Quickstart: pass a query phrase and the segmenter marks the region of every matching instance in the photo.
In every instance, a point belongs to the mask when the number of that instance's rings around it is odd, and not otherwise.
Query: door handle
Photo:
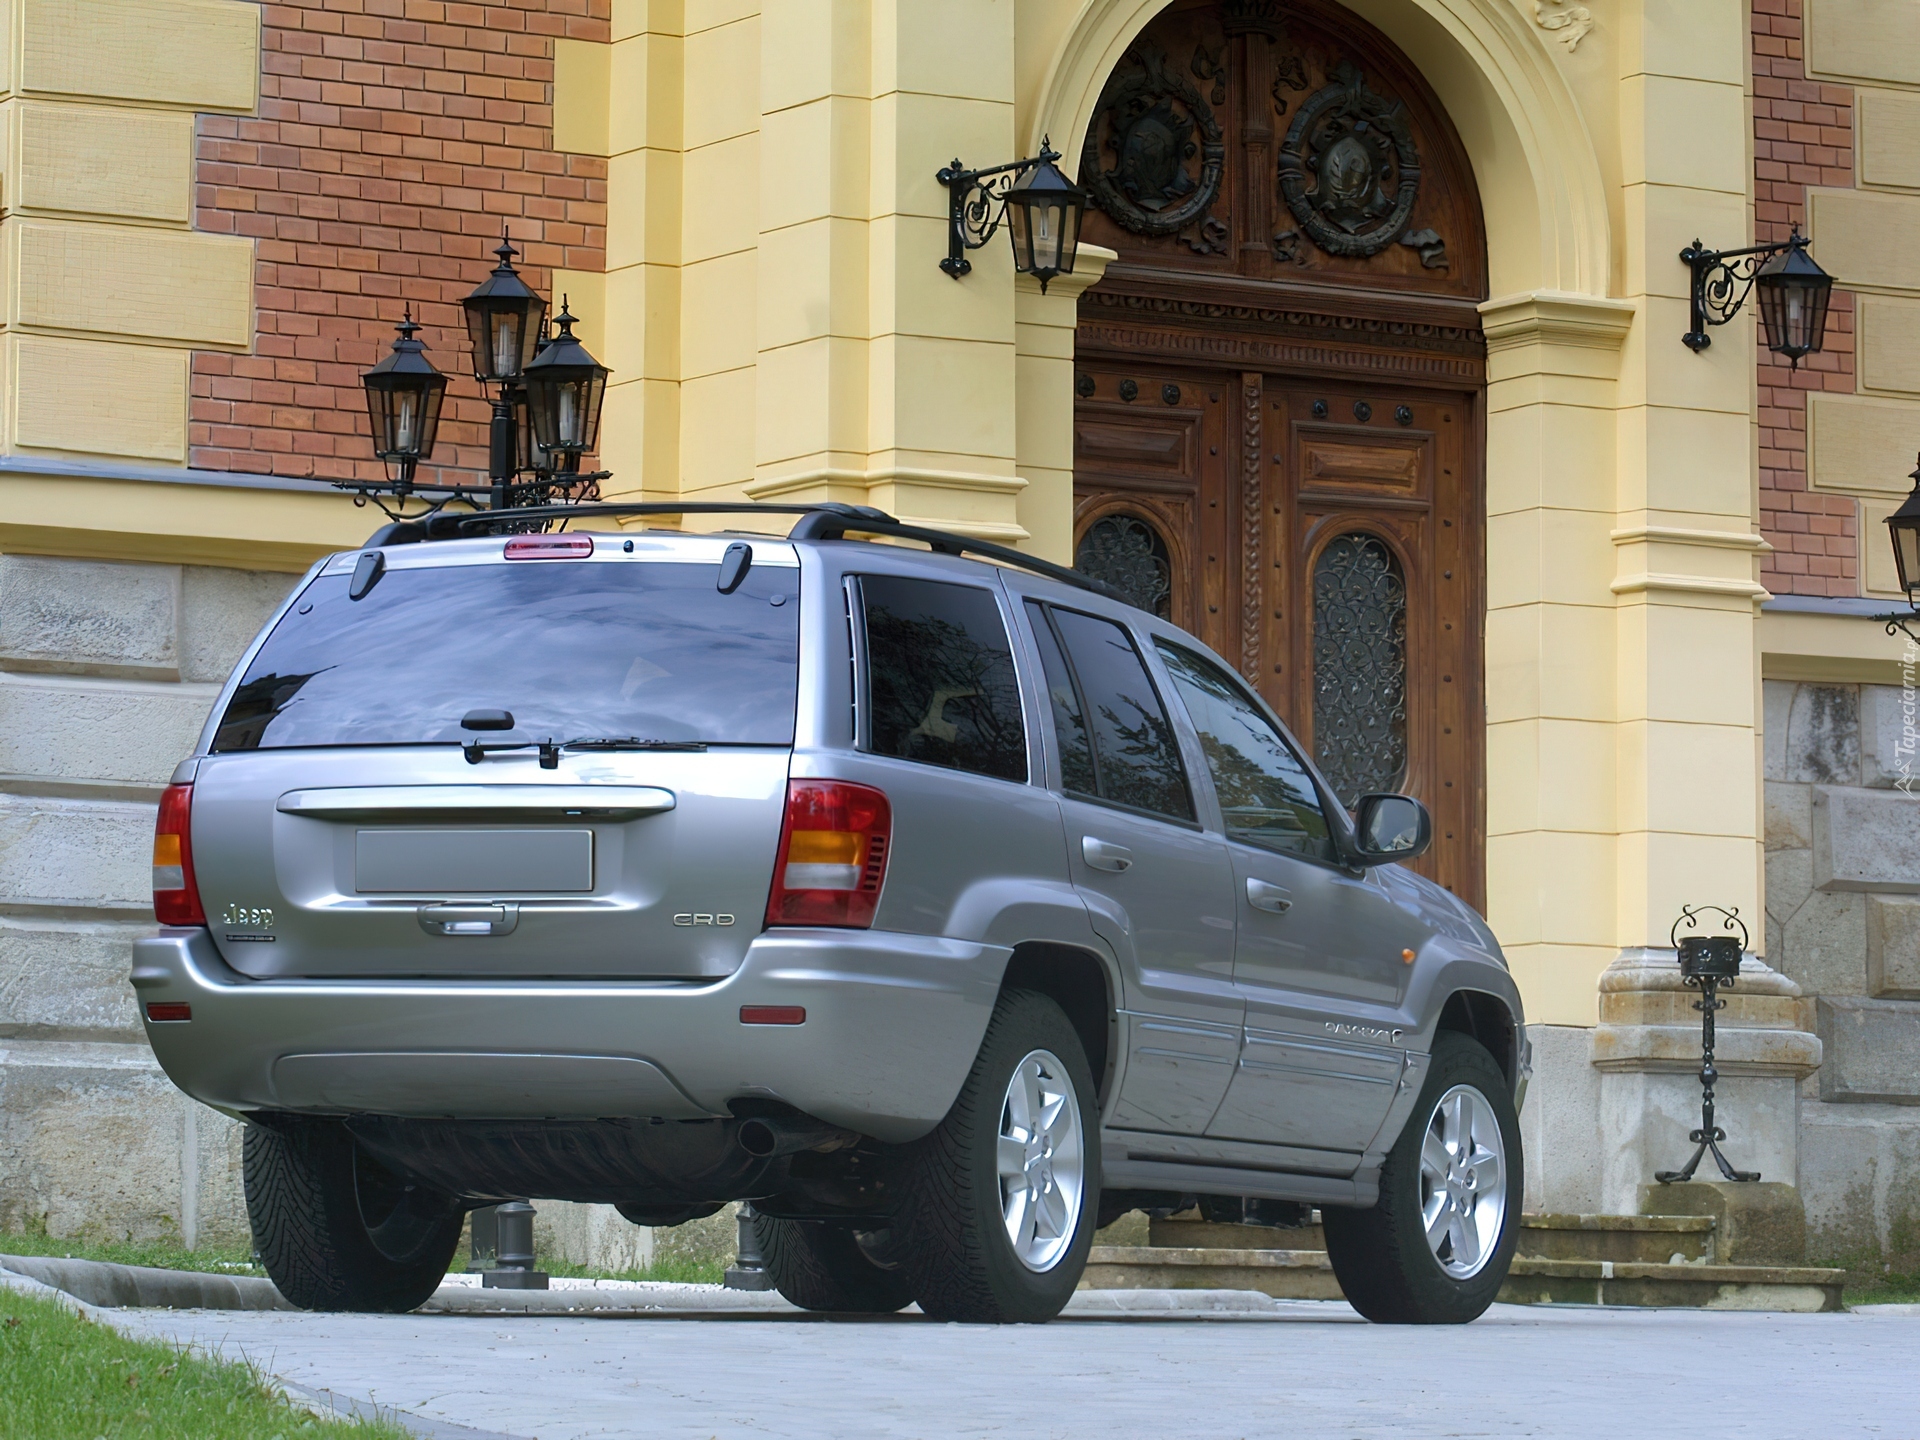
[[[444,936],[483,935],[499,936],[512,933],[517,925],[520,907],[516,904],[469,904],[444,903],[421,905],[416,912],[420,925],[428,934]]]
[[[1084,836],[1082,842],[1083,855],[1088,865],[1094,868],[1117,873],[1127,870],[1132,865],[1132,853],[1128,848],[1090,836]]]
[[[1245,883],[1248,903],[1256,909],[1278,914],[1287,912],[1293,903],[1290,890],[1249,876]]]

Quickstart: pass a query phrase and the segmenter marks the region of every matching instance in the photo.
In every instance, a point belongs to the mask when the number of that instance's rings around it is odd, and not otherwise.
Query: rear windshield
[[[791,745],[797,694],[798,570],[756,565],[732,594],[719,594],[712,563],[523,561],[387,571],[360,601],[349,600],[347,575],[322,575],[306,589],[254,658],[220,721],[213,752],[309,746],[407,744],[479,740],[625,738],[722,744]],[[516,723],[508,734],[463,731],[461,719],[473,710],[508,710]]]

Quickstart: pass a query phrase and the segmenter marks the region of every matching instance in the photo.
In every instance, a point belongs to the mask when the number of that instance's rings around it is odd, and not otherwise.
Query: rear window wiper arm
[[[708,747],[706,742],[645,739],[634,737],[583,737],[564,741],[553,740],[486,743],[477,740],[461,742],[464,757],[469,764],[480,764],[488,753],[531,749],[537,749],[541,768],[556,769],[561,750],[672,752],[704,752]]]

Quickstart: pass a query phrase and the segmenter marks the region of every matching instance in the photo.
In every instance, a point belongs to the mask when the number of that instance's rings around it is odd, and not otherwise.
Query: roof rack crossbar
[[[937,529],[903,523],[877,508],[844,503],[662,502],[614,502],[500,509],[464,514],[441,514],[382,527],[369,537],[366,548],[460,537],[501,524],[580,519],[585,517],[708,514],[767,514],[800,516],[788,538],[800,541],[843,540],[849,532],[920,541],[939,554],[969,555],[1019,569],[1123,603],[1133,603],[1112,586],[1074,570],[1006,546]]]

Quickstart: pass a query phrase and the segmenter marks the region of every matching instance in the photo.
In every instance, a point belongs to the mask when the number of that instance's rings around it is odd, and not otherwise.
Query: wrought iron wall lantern
[[[1909,627],[1910,623],[1920,621],[1920,464],[1910,477],[1916,484],[1905,501],[1886,520],[1894,553],[1899,590],[1907,597],[1909,608],[1906,612],[1895,611],[1872,618],[1885,624],[1887,634],[1904,633],[1911,640],[1920,643],[1920,634]]]
[[[1750,294],[1757,290],[1768,349],[1789,359],[1795,369],[1803,356],[1822,350],[1832,278],[1807,253],[1808,242],[1795,225],[1789,240],[1729,251],[1706,251],[1698,239],[1678,256],[1691,270],[1691,329],[1681,339],[1696,354],[1712,344],[1707,327],[1724,325],[1736,317]]]
[[[1684,984],[1702,992],[1693,1007],[1702,1013],[1702,1063],[1699,1075],[1702,1088],[1702,1124],[1688,1135],[1697,1148],[1681,1170],[1656,1172],[1655,1180],[1662,1185],[1691,1180],[1703,1157],[1710,1152],[1722,1175],[1730,1182],[1758,1182],[1761,1173],[1736,1171],[1720,1150],[1718,1142],[1727,1138],[1715,1119],[1715,1085],[1719,1076],[1715,1062],[1715,1012],[1727,1004],[1716,996],[1719,987],[1736,985],[1743,955],[1751,937],[1736,910],[1717,906],[1684,906],[1669,935],[1676,948]],[[1677,934],[1682,925],[1697,931],[1702,913],[1710,911],[1722,914],[1721,934],[1696,933],[1682,938]]]
[[[1034,275],[1044,292],[1052,277],[1073,271],[1087,197],[1055,164],[1061,157],[1044,137],[1040,155],[981,170],[967,170],[957,157],[936,173],[936,179],[950,191],[949,249],[939,268],[957,280],[973,269],[966,252],[984,247],[1004,222],[1008,228],[1016,272]]]
[[[487,390],[492,408],[487,484],[418,483],[417,466],[432,456],[447,379],[425,356],[409,306],[389,355],[363,376],[377,456],[389,465],[387,481],[344,480],[331,482],[356,493],[356,504],[371,498],[394,518],[418,519],[420,514],[400,516],[379,497],[429,500],[428,514],[455,500],[474,507],[496,509],[598,499],[598,484],[610,471],[581,472],[581,456],[595,448],[610,369],[598,363],[571,332],[576,320],[563,304],[558,335],[548,337],[547,302],[528,286],[513,265],[516,248],[504,235],[490,276],[461,302],[471,341],[474,378]]]

